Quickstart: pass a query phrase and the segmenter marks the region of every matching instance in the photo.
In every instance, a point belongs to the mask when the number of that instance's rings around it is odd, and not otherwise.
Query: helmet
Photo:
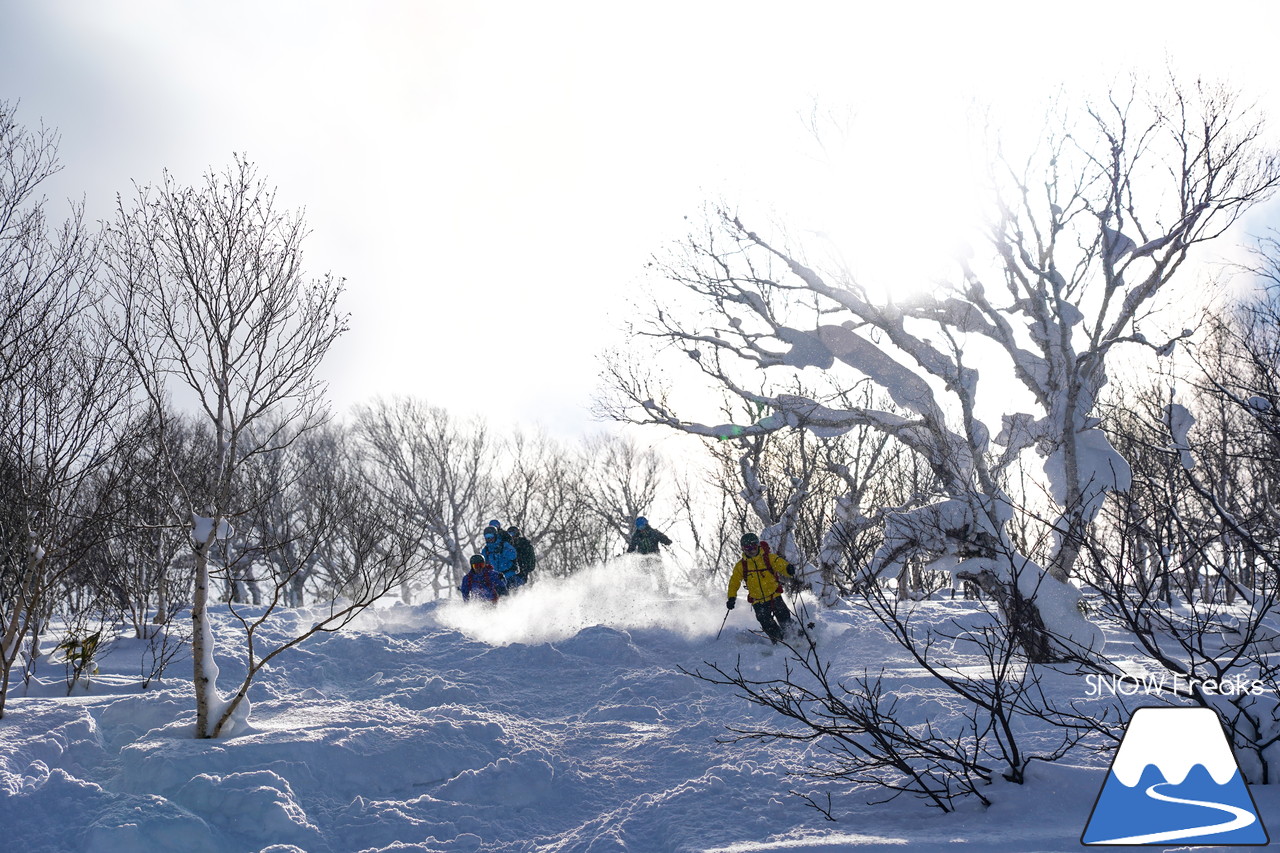
[[[635,519],[635,528],[641,528],[646,527],[648,523],[647,518],[642,516]]]
[[[520,532],[519,528],[515,526],[510,526],[506,531],[512,538],[520,536]]]
[[[484,557],[478,554],[470,556],[470,565],[474,567],[483,565],[485,561]]]
[[[487,528],[483,531],[483,535],[485,539],[496,539],[497,533],[496,528]]]
[[[743,548],[755,547],[759,545],[760,541],[757,535],[753,533],[746,533],[741,538],[740,543]]]
[[[495,519],[489,521],[487,527],[497,528],[501,527],[499,520]]]

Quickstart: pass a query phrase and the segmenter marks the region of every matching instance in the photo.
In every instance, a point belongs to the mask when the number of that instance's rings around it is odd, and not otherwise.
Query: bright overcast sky
[[[19,120],[59,128],[64,171],[48,192],[51,202],[84,195],[93,219],[109,216],[114,195],[169,171],[187,183],[244,151],[278,190],[282,204],[308,210],[308,271],[346,277],[352,328],[325,369],[340,409],[378,394],[411,393],[455,411],[544,425],[559,435],[593,429],[586,411],[597,382],[597,354],[616,341],[649,255],[677,235],[706,199],[783,195],[816,151],[802,119],[814,109],[847,114],[869,157],[861,163],[880,197],[849,199],[848,204],[892,216],[933,207],[925,162],[939,162],[973,98],[1036,116],[1057,83],[1087,83],[1169,62],[1185,73],[1224,77],[1266,106],[1280,133],[1280,85],[1274,41],[1280,30],[1280,3],[708,3],[506,2],[134,2],[0,2],[0,99],[19,100]]]

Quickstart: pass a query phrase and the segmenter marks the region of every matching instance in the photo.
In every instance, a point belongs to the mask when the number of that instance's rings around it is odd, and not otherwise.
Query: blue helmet
[[[637,517],[635,520],[635,528],[641,528],[647,526],[648,522],[645,517]]]
[[[500,522],[496,519],[489,521],[487,526],[494,528],[501,528]]]

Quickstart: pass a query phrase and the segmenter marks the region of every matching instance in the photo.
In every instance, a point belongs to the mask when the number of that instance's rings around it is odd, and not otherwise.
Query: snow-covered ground
[[[222,741],[194,741],[189,657],[173,663],[162,685],[138,689],[144,642],[115,639],[90,687],[67,696],[62,666],[45,663],[29,686],[14,685],[0,732],[0,851],[126,851],[216,853],[309,851],[554,851],[568,853],[697,851],[980,850],[996,853],[1083,850],[1078,841],[1104,777],[1106,758],[1081,755],[1053,765],[1033,764],[1028,785],[996,784],[990,809],[973,802],[948,816],[906,797],[876,806],[884,791],[838,789],[832,823],[789,791],[823,791],[818,784],[787,774],[804,763],[807,747],[792,743],[726,742],[726,725],[766,723],[771,715],[727,691],[681,673],[717,662],[763,679],[782,673],[787,655],[742,639],[753,618],[744,601],[715,640],[725,609],[720,591],[696,600],[664,600],[619,576],[616,567],[592,569],[567,582],[544,582],[493,608],[452,602],[380,608],[340,634],[322,635],[281,657],[255,683],[249,731]],[[817,631],[825,655],[845,674],[887,668],[907,709],[930,684],[861,608],[823,611]],[[217,616],[222,689],[244,673],[226,611]],[[1280,798],[1269,787],[1252,789],[1263,818],[1280,837]],[[965,603],[921,604],[963,619]],[[277,631],[307,617],[286,613]]]

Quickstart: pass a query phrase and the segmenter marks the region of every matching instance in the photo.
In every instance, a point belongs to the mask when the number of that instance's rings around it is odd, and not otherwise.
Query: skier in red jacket
[[[477,554],[470,557],[470,569],[461,582],[461,592],[464,601],[469,601],[473,593],[486,602],[493,604],[501,597],[507,594],[507,586],[502,574],[485,561],[484,557]]]

